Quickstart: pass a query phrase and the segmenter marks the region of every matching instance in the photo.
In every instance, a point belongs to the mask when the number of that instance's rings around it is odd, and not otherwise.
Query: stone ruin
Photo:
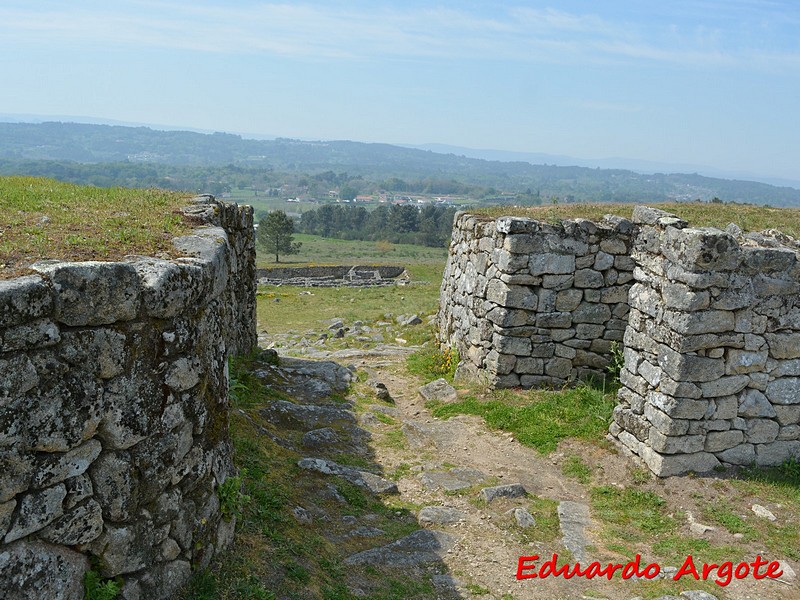
[[[128,600],[169,598],[189,579],[193,569],[203,568],[233,540],[234,521],[223,516],[219,490],[234,473],[233,450],[228,431],[228,356],[249,351],[255,346],[255,254],[252,208],[218,202],[202,196],[183,212],[207,224],[174,241],[184,258],[169,261],[136,256],[120,262],[43,262],[32,265],[37,274],[0,282],[0,597],[5,599],[56,598],[71,600],[84,599],[84,575],[92,568],[103,578],[122,579],[121,597]]]
[[[733,465],[776,465],[800,453],[800,242],[775,231],[746,235],[734,224],[725,229],[695,228],[676,216],[648,207],[635,207],[632,220],[609,216],[599,223],[578,219],[552,224],[516,217],[487,218],[459,212],[455,218],[450,253],[442,286],[438,319],[440,343],[457,348],[463,361],[461,370],[483,378],[491,387],[561,387],[576,381],[606,377],[610,364],[621,361],[619,400],[609,432],[660,477]]]
[[[361,265],[340,266],[277,267],[257,270],[257,282],[261,285],[286,285],[306,287],[368,287],[401,284],[407,283],[409,278],[405,268],[401,266]]]

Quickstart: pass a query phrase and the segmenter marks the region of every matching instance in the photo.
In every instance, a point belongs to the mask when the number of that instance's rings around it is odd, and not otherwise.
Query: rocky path
[[[547,457],[519,443],[509,434],[489,431],[479,417],[459,416],[444,420],[434,418],[426,407],[418,381],[403,369],[408,348],[399,346],[382,346],[368,350],[312,351],[315,360],[282,357],[280,367],[264,366],[264,374],[296,399],[296,403],[278,400],[259,412],[266,422],[301,433],[287,442],[305,455],[298,464],[310,477],[329,478],[340,477],[378,496],[392,496],[411,509],[419,528],[410,534],[388,541],[369,519],[344,514],[324,517],[342,520],[349,528],[344,535],[362,537],[364,549],[343,556],[351,593],[370,598],[369,583],[359,575],[364,568],[394,569],[406,576],[430,579],[436,591],[432,598],[554,599],[561,598],[635,598],[641,595],[638,581],[574,578],[516,579],[519,557],[538,555],[540,564],[557,552],[566,563],[595,561],[602,531],[590,516],[588,488],[564,477],[561,467],[564,449]],[[573,443],[569,450],[587,456],[600,453],[603,480],[610,485],[620,485],[629,467],[628,460],[612,451]],[[690,579],[680,598],[707,600],[727,598],[789,597],[781,590],[774,596],[753,595],[744,587],[713,595],[692,588]],[[557,524],[538,522],[536,514],[542,503],[557,510]],[[342,456],[348,453],[369,456],[371,467],[348,466]],[[330,404],[330,396],[343,393],[350,386],[345,403]],[[437,392],[452,396],[455,391],[445,386]],[[329,535],[341,536],[339,525]],[[607,553],[600,561],[604,566],[608,561]],[[309,508],[297,507],[300,515]]]

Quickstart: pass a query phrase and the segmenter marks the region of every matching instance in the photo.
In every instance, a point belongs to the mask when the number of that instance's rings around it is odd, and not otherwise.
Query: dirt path
[[[358,429],[367,432],[370,459],[378,467],[373,470],[394,480],[400,503],[413,507],[422,530],[388,544],[384,541],[346,558],[349,588],[357,595],[370,597],[359,569],[365,567],[395,568],[411,577],[429,577],[437,589],[432,598],[552,599],[565,598],[633,599],[638,597],[691,598],[695,600],[800,598],[797,586],[771,581],[735,580],[725,587],[706,584],[704,593],[692,578],[663,582],[577,577],[570,579],[555,577],[517,580],[519,556],[539,556],[538,565],[557,552],[564,563],[627,563],[628,557],[617,553],[604,537],[602,526],[590,517],[590,488],[564,476],[563,465],[568,455],[578,455],[593,468],[592,485],[627,486],[634,463],[611,446],[604,448],[574,441],[563,442],[555,453],[545,456],[519,443],[508,433],[489,431],[480,417],[458,416],[443,421],[432,416],[418,390],[420,382],[405,371],[404,352],[400,347],[366,352],[316,353],[316,359],[336,359],[368,380],[355,386],[347,398],[358,421]],[[677,510],[697,513],[702,502],[714,501],[713,481],[687,477],[649,482],[645,486],[670,500]],[[705,539],[721,544],[730,541],[730,533],[716,528],[700,534]],[[393,402],[380,402],[375,396],[375,383],[383,383]],[[555,506],[559,517],[554,523],[542,517]],[[487,489],[499,488],[499,497],[487,502]],[[683,534],[694,536],[688,520]],[[518,484],[527,495],[514,497]]]

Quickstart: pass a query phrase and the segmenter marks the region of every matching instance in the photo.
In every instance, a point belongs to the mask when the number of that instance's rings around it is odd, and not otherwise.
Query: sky
[[[622,157],[665,163],[689,164],[800,181],[800,3],[795,0],[633,0],[629,1],[445,0],[437,2],[376,0],[270,2],[239,0],[162,1],[158,0],[2,0],[0,14],[0,114],[66,115],[205,130],[311,139],[418,144],[432,143],[590,158]]]

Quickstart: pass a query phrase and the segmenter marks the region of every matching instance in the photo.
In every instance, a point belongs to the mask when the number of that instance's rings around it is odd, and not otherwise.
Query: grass
[[[565,475],[574,479],[583,484],[587,484],[591,482],[591,467],[585,463],[582,458],[576,455],[569,455],[566,458],[562,467],[562,471]]]
[[[760,231],[765,229],[774,228],[795,237],[800,237],[800,208],[776,208],[746,204],[721,204],[692,202],[655,204],[639,202],[675,214],[689,222],[692,227],[715,227],[724,229],[729,223],[734,222],[746,231]],[[570,218],[582,218],[599,221],[604,215],[609,214],[630,218],[635,204],[569,203],[535,207],[485,207],[470,209],[470,212],[494,218],[506,215],[519,216],[548,221]]]
[[[432,406],[432,414],[442,419],[458,414],[469,414],[482,416],[489,427],[512,432],[520,443],[534,448],[544,454],[554,451],[560,441],[569,437],[598,442],[605,436],[615,402],[614,395],[586,386],[555,392],[535,390],[530,391],[498,390],[487,393],[489,399],[480,399],[470,395],[462,401],[449,404]]]
[[[319,329],[322,321],[337,318],[343,319],[347,325],[359,320],[368,323],[389,320],[394,316],[409,314],[428,315],[436,310],[442,273],[438,270],[438,280],[433,278],[430,270],[422,276],[428,276],[427,283],[412,284],[404,287],[389,286],[364,288],[305,288],[286,286],[261,286],[258,292],[259,300],[257,310],[259,327],[272,334]],[[420,269],[412,269],[412,280],[420,280]]]
[[[613,538],[624,541],[645,541],[653,537],[657,539],[661,536],[672,533],[678,528],[678,521],[667,513],[667,502],[662,498],[653,492],[630,488],[622,489],[612,486],[604,485],[593,488],[590,493],[592,514],[606,524],[605,533]]]
[[[406,244],[394,244],[384,241],[375,241],[346,240],[305,234],[294,234],[294,240],[302,244],[299,253],[283,256],[278,264],[274,262],[274,256],[260,252],[257,261],[257,267],[321,265],[351,265],[360,264],[364,265],[375,264],[398,265],[444,264],[447,257],[447,247],[429,247]]]
[[[407,359],[406,365],[410,373],[420,376],[426,382],[432,381],[436,379],[443,378],[452,383],[459,360],[458,351],[450,348],[440,349],[432,346],[428,346],[410,355]]]
[[[100,188],[63,183],[50,179],[14,176],[0,178],[0,279],[23,275],[30,263],[46,259],[91,260],[118,260],[129,254],[177,256],[172,244],[172,238],[189,232],[194,227],[177,212],[190,198],[186,194],[153,189]]]

